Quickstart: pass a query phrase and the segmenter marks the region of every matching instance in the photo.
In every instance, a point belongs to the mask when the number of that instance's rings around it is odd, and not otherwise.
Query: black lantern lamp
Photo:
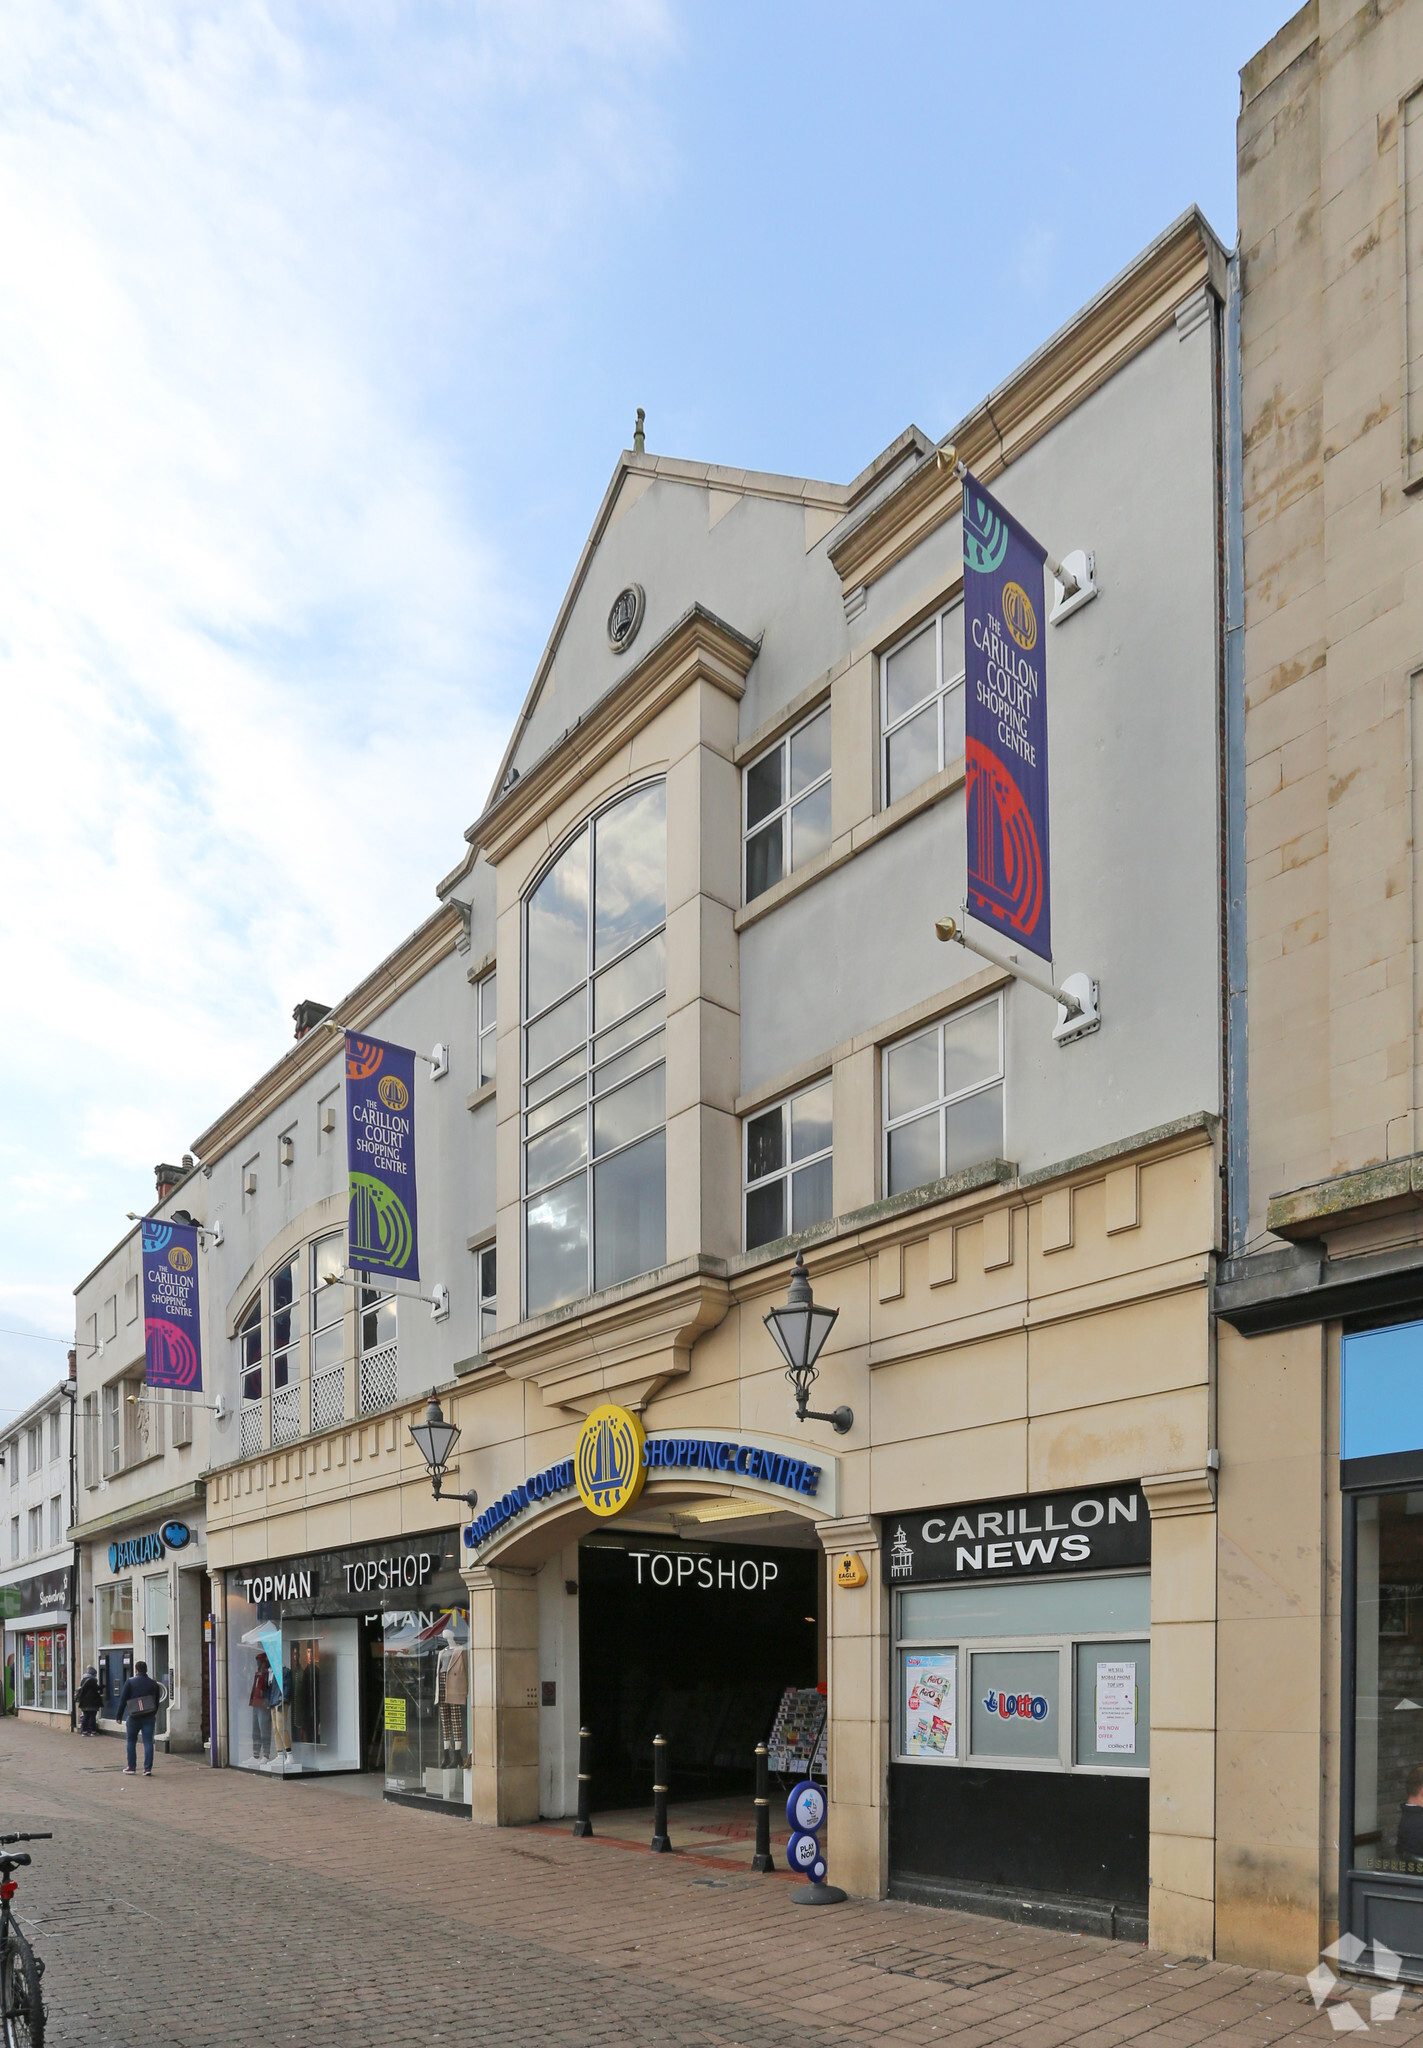
[[[845,1404],[831,1412],[811,1411],[807,1405],[812,1385],[819,1376],[816,1363],[838,1315],[838,1310],[815,1306],[802,1252],[797,1252],[785,1306],[768,1311],[763,1320],[788,1366],[787,1376],[796,1390],[796,1420],[828,1420],[839,1434],[847,1433],[853,1425],[853,1411]]]
[[[432,1481],[434,1499],[442,1499],[442,1485],[448,1463],[461,1432],[457,1426],[445,1420],[437,1395],[431,1394],[424,1424],[410,1424],[410,1433],[425,1462]],[[471,1492],[457,1496],[472,1512],[477,1505],[477,1493]]]

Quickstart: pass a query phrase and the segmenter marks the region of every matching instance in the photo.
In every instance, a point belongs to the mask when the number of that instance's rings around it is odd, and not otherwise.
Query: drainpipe
[[[69,1680],[71,1732],[77,1727],[76,1693],[79,1680],[77,1662],[80,1652],[77,1621],[80,1550],[77,1541],[72,1544],[70,1607],[70,1627]],[[78,1408],[77,1369],[77,1349],[69,1349],[68,1354],[68,1382],[65,1392],[70,1414],[69,1473],[69,1527],[74,1528],[77,1518],[76,1469],[76,1443]]]
[[[1229,262],[1225,315],[1224,438],[1225,597],[1224,764],[1226,1039],[1226,1255],[1235,1257],[1245,1250],[1250,1214],[1249,1166],[1246,862],[1242,389],[1240,329],[1241,270],[1239,244]]]

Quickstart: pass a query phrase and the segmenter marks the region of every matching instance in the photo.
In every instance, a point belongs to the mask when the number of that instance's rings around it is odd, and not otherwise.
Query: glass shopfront
[[[457,1532],[432,1535],[230,1570],[226,1595],[230,1764],[280,1776],[345,1771],[382,1770],[390,1796],[468,1806],[468,1600],[458,1570]]]
[[[1010,1896],[1052,1911],[1057,1924],[1144,1940],[1147,1908],[1151,1705],[1149,1515],[1138,1485],[971,1504],[887,1519],[886,1575],[893,1590],[895,1725],[891,1763],[890,1890],[896,1896],[993,1912]]]
[[[0,1590],[0,1610],[4,1615],[4,1657],[15,1708],[67,1714],[70,1706],[70,1634],[68,1616],[71,1576],[67,1567],[56,1571],[9,1583]]]
[[[1402,1974],[1423,1982],[1423,1323],[1412,1322],[1345,1332],[1341,1352],[1341,1468],[1344,1563],[1343,1641],[1344,1721],[1342,1753],[1343,1805],[1355,1818],[1341,1845],[1341,1930],[1368,1944],[1376,1939],[1402,1959]],[[1369,1968],[1367,1950],[1357,1966]]]

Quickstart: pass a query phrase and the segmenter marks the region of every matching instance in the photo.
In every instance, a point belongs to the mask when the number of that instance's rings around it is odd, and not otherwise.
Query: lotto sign
[[[807,1779],[794,1787],[787,1801],[787,1819],[793,1831],[815,1834],[822,1825],[826,1814],[826,1798],[820,1787]]]

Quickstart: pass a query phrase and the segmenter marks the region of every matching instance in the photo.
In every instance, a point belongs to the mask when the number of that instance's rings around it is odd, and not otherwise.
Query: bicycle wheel
[[[41,2048],[44,2036],[45,2012],[41,1997],[39,1973],[34,1955],[27,1941],[12,1927],[3,1958],[3,1996],[5,2048]]]

